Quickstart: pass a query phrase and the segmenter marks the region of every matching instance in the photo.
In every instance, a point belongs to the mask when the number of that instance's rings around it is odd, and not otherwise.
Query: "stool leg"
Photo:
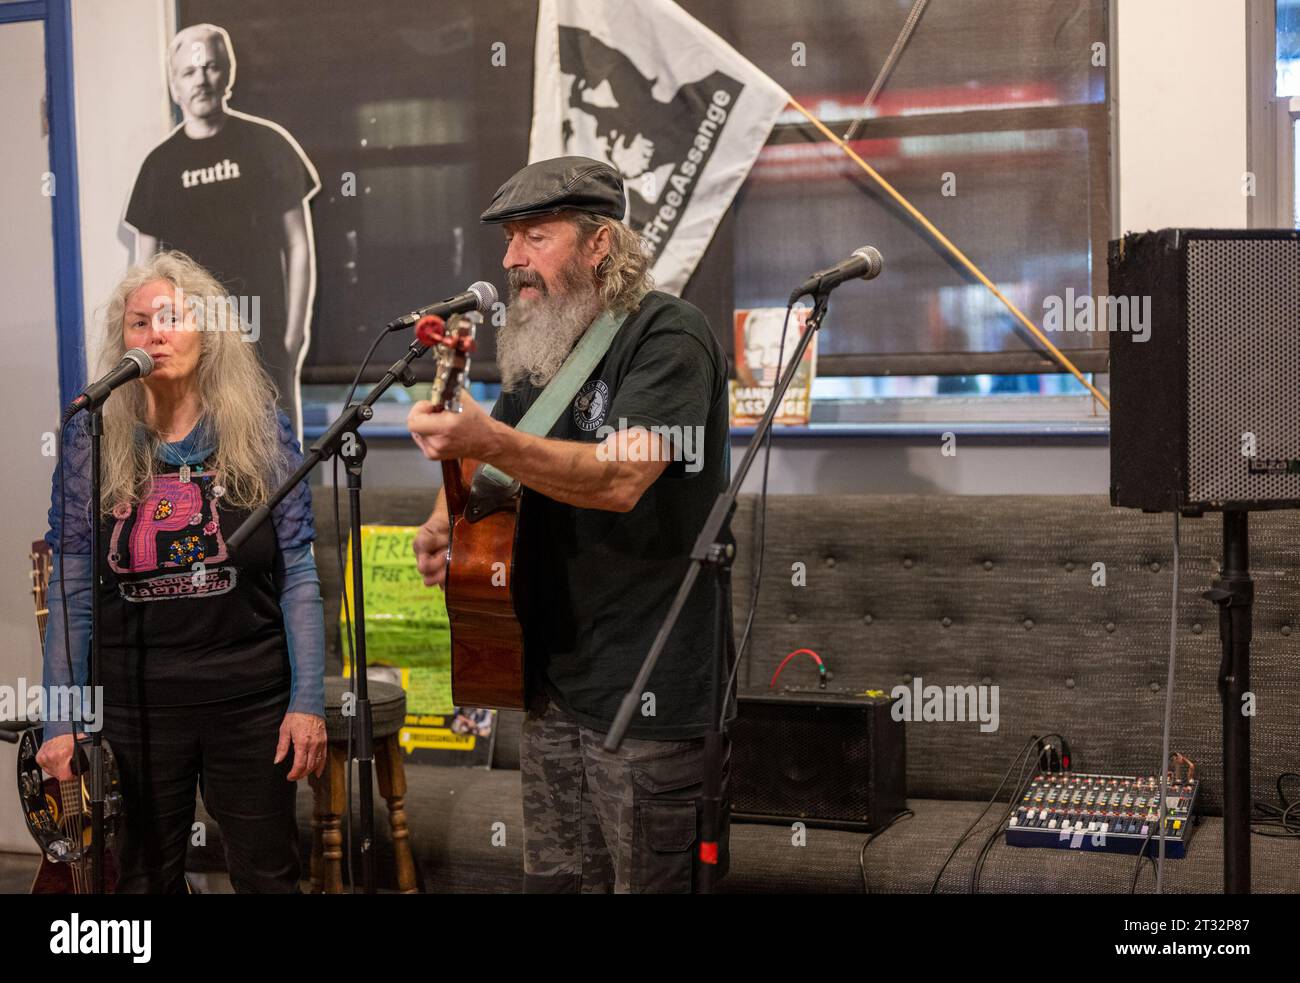
[[[313,792],[313,846],[311,866],[311,893],[342,894],[342,813],[346,807],[345,794],[346,744],[331,742],[328,746],[327,765],[320,778],[309,777]]]
[[[409,894],[416,893],[416,881],[408,827],[403,801],[407,790],[405,779],[403,755],[396,733],[377,743],[375,761],[378,787],[381,795],[387,804],[399,892]]]
[[[327,805],[329,782],[329,771],[328,765],[319,778],[313,774],[308,773],[308,781],[313,793],[312,842],[310,864],[310,894],[319,894],[323,892],[322,855],[322,834]]]

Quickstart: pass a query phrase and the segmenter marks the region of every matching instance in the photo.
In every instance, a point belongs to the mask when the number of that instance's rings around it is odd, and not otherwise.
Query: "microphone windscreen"
[[[883,258],[879,250],[871,246],[865,246],[854,251],[853,255],[861,257],[869,262],[870,268],[866,273],[862,275],[862,279],[870,280],[879,275],[883,266]]]
[[[485,281],[477,281],[467,289],[478,298],[478,311],[485,314],[489,313],[498,301],[499,295],[493,284]]]
[[[138,348],[132,348],[124,353],[124,358],[133,360],[140,368],[140,378],[148,376],[153,370],[155,365],[154,361],[150,355],[142,349]]]

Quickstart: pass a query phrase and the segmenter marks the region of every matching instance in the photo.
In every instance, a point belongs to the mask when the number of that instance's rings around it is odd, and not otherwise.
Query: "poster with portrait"
[[[228,290],[247,324],[247,332],[279,393],[279,403],[301,438],[300,371],[310,340],[310,321],[316,282],[315,248],[309,202],[321,186],[316,170],[293,136],[273,121],[239,112],[229,105],[236,78],[236,53],[227,30],[207,23],[183,27],[170,42],[164,67],[169,91],[182,121],[141,163],[122,219],[134,236],[134,258],[137,263],[163,248],[186,252],[209,271]]]
[[[790,314],[789,330],[784,332],[784,350],[782,354],[783,320],[787,310],[783,307],[736,310],[734,315],[736,378],[730,381],[730,414],[732,427],[755,426],[767,410],[779,377],[789,365],[797,348],[798,338],[808,331],[809,307],[795,307]],[[817,338],[813,336],[773,422],[777,425],[806,426],[810,421],[812,388],[816,373]]]

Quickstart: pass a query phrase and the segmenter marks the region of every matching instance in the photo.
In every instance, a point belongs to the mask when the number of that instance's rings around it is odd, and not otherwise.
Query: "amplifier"
[[[1281,508],[1300,506],[1300,232],[1289,230],[1216,230],[1170,229],[1126,236],[1109,244],[1109,295],[1111,400],[1111,504],[1153,511]]]
[[[786,824],[799,820],[809,826],[870,831],[881,828],[906,807],[904,722],[893,719],[890,712],[894,699],[881,692],[853,693],[845,691],[787,689],[771,694],[738,696],[738,715],[731,728],[731,812],[733,821],[764,822]]]

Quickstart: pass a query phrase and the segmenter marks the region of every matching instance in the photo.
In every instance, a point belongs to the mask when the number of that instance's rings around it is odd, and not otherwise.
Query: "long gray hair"
[[[602,227],[610,229],[610,252],[595,270],[597,289],[604,308],[620,313],[633,310],[654,286],[650,260],[640,237],[623,222],[608,217],[573,210],[570,215],[579,232],[580,241],[588,242]]]
[[[110,372],[125,354],[124,317],[129,297],[139,288],[163,279],[202,303],[200,352],[197,371],[202,420],[216,440],[214,467],[216,478],[225,488],[224,503],[237,508],[253,508],[266,502],[283,468],[275,409],[276,389],[264,369],[224,286],[185,253],[161,252],[127,271],[104,308],[100,373]],[[106,514],[118,504],[136,504],[149,493],[156,473],[156,458],[163,440],[147,419],[146,391],[141,385],[122,386],[104,405],[104,433],[102,449],[103,507]],[[140,440],[136,432],[143,427],[146,439]]]

